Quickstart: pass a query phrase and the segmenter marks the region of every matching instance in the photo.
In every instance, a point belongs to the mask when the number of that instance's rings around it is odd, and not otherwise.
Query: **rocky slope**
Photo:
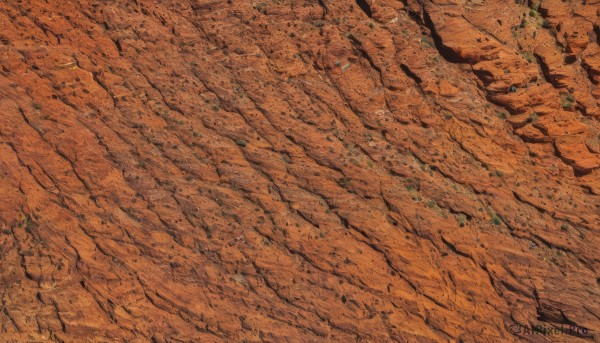
[[[30,1],[10,0],[0,3],[0,336],[2,341],[183,342],[313,342],[330,341],[399,342],[600,341],[600,39],[600,1],[520,0],[296,0]],[[542,335],[514,329],[533,326],[572,328],[568,333]]]

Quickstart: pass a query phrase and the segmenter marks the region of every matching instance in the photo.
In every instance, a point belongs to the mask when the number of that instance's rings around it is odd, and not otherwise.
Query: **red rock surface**
[[[391,341],[411,342],[600,341],[600,28],[600,1],[405,0],[141,1],[8,0],[0,3],[0,328],[0,340],[16,342],[62,341],[248,342]],[[516,332],[514,327],[574,327],[572,332],[550,335]]]

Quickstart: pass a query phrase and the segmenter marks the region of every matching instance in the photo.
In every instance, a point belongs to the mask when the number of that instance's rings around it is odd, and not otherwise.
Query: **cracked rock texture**
[[[0,5],[0,341],[13,342],[222,342],[391,342],[600,341],[600,1],[520,0],[262,0],[114,0],[5,0]],[[548,336],[514,331],[515,326],[573,327],[569,333]]]

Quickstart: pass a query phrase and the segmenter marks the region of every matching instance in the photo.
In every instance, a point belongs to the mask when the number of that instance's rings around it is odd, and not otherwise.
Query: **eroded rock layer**
[[[600,323],[600,1],[408,0],[299,0],[7,1],[0,2],[0,340],[20,342],[57,341],[311,342],[328,341],[402,342],[599,341]],[[573,329],[550,336],[513,329],[537,326]]]

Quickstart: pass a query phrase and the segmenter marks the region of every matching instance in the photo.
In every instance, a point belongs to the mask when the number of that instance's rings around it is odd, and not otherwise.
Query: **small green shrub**
[[[573,108],[574,106],[575,98],[570,94],[565,94],[561,99],[561,104],[563,108],[568,109]]]
[[[467,219],[466,215],[462,214],[460,214],[457,216],[457,220],[460,227],[464,227],[466,223]]]
[[[527,24],[527,23],[526,19],[522,19],[522,20],[519,26],[522,28],[525,28]]]
[[[491,222],[495,225],[501,225],[502,221],[499,216],[495,215],[497,214],[492,214]]]
[[[542,27],[547,29],[552,27],[551,26],[551,25],[545,18],[542,22]]]
[[[532,113],[528,118],[528,122],[531,123],[532,123],[538,120],[539,118],[538,114],[536,113]]]

